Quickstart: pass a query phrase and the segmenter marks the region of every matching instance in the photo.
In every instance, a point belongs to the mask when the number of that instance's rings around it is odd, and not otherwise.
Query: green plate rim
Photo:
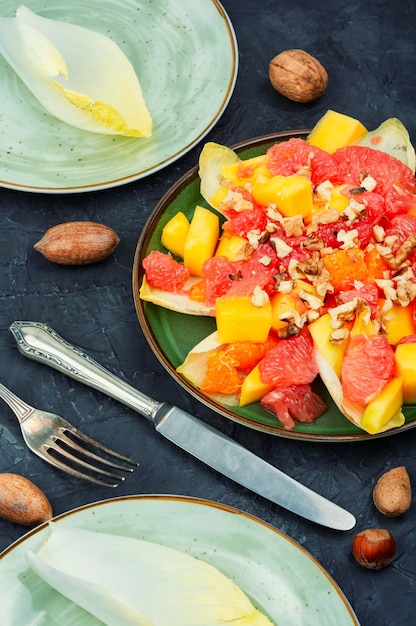
[[[198,165],[196,165],[175,182],[156,205],[145,224],[138,241],[133,262],[132,281],[133,299],[139,323],[145,337],[151,349],[160,362],[177,383],[200,402],[221,415],[233,421],[262,432],[290,439],[296,439],[314,442],[352,442],[380,438],[404,432],[416,426],[416,407],[404,407],[403,411],[406,419],[405,424],[398,428],[374,435],[365,432],[347,420],[335,406],[319,376],[314,385],[318,393],[323,396],[329,407],[326,413],[311,424],[297,423],[293,431],[286,430],[280,425],[274,425],[270,416],[258,403],[249,406],[261,411],[262,421],[256,421],[246,413],[251,409],[225,406],[204,394],[175,371],[178,364],[172,363],[168,333],[162,337],[157,327],[155,313],[163,316],[167,328],[170,320],[178,320],[183,314],[173,312],[142,301],[138,295],[143,276],[141,261],[155,245],[151,238],[155,236],[156,229],[161,228],[161,221],[169,208],[180,201],[180,197],[192,185],[196,185],[198,180]],[[293,138],[305,138],[311,129],[303,129],[278,132],[255,137],[231,146],[235,151],[246,158],[262,154],[268,145]],[[335,418],[339,424],[324,431],[320,425],[325,419],[331,420]],[[210,322],[205,318],[200,322],[210,329],[206,333],[211,332]],[[208,206],[201,195],[197,203]],[[191,316],[187,315],[183,317],[188,321]]]

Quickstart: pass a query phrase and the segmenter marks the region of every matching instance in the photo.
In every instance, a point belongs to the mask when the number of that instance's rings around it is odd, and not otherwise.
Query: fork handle
[[[48,325],[39,322],[15,321],[10,325],[10,330],[16,340],[19,351],[26,356],[49,366],[91,387],[104,393],[137,411],[155,424],[157,423],[157,414],[164,405],[139,391],[106,369],[79,348],[72,345],[66,341]]]

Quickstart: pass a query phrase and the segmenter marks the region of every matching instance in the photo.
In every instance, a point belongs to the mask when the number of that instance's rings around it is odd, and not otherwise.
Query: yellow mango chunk
[[[243,296],[231,297],[223,296],[217,299],[215,308],[218,336],[220,343],[229,343],[247,341],[255,343],[262,343],[267,340],[271,326],[272,310],[270,301],[268,299],[262,306],[255,306],[252,302],[250,296]]]
[[[219,209],[221,204],[225,199],[228,193],[228,189],[225,187],[219,187],[215,194],[209,199],[209,201],[210,205],[217,209]]]
[[[261,400],[264,395],[273,389],[273,385],[262,382],[260,375],[259,365],[256,365],[250,372],[243,381],[240,391],[239,406],[245,406]]]
[[[282,214],[287,217],[292,217],[296,215],[306,216],[312,213],[313,209],[313,204],[312,183],[307,179],[299,175],[285,176],[278,175],[268,179],[259,175],[253,185],[252,192],[253,196],[256,202],[262,206],[275,205]]]
[[[232,235],[228,233],[224,233],[219,240],[218,245],[215,252],[215,256],[222,256],[226,258],[230,261],[234,261],[239,255],[248,242],[246,238],[236,235]]]
[[[416,332],[415,323],[414,325],[411,307],[403,307],[399,304],[393,303],[392,307],[390,308],[382,314],[382,323],[388,340],[391,345],[397,345],[401,339]],[[380,300],[380,306],[382,310],[385,300]]]
[[[340,213],[345,210],[349,203],[349,199],[341,192],[350,186],[344,184],[335,187],[331,190],[328,208],[333,208],[340,212]]]
[[[179,212],[170,219],[162,230],[161,241],[162,245],[175,255],[183,258],[185,241],[190,227],[190,224],[186,216],[181,212]]]
[[[271,176],[264,164],[266,158],[265,154],[248,159],[239,161],[222,167],[221,172],[223,179],[237,186],[243,186],[248,182],[253,183],[257,176],[260,168],[262,173],[264,176]]]
[[[284,319],[284,316],[292,311],[294,311],[302,315],[305,311],[305,307],[299,297],[292,293],[287,294],[285,293],[277,293],[271,298],[272,310],[272,328],[275,330],[279,330],[288,326],[288,319]]]
[[[300,315],[304,314],[306,312],[307,308],[299,296],[300,292],[305,291],[317,297],[316,287],[301,279],[297,279],[292,290],[288,293],[282,292],[278,292],[271,298],[272,310],[272,327],[274,330],[278,330],[288,326],[288,319],[282,319],[286,314],[290,314],[290,311],[294,311]]]
[[[369,306],[363,306],[363,308],[357,313],[352,327],[350,332],[350,336],[369,335],[378,335],[378,330],[374,322],[371,318],[371,311]]]
[[[332,110],[328,110],[315,125],[307,139],[310,144],[331,153],[335,152],[339,148],[349,145],[364,136],[368,131],[361,122],[351,117]]]
[[[349,335],[339,341],[334,342],[331,338],[335,330],[331,322],[332,319],[330,314],[326,313],[313,322],[309,324],[308,328],[314,342],[315,347],[321,355],[332,367],[339,379],[340,378],[343,359],[349,340]]]
[[[397,346],[395,352],[396,369],[398,374],[403,378],[403,402],[406,404],[416,404],[416,343],[402,343]]]
[[[286,217],[292,217],[296,215],[308,216],[313,210],[313,204],[312,185],[310,181],[303,177],[298,175],[288,176],[275,176],[271,178],[267,178],[259,175],[254,183],[252,191],[254,199],[260,204],[267,207],[269,204],[276,205],[277,209]]]
[[[395,377],[386,384],[380,394],[366,406],[359,425],[370,434],[374,434],[382,432],[387,423],[401,411],[403,400],[402,385],[403,381],[401,377]]]
[[[184,243],[184,251],[183,253],[184,265],[189,268],[192,275],[198,276],[202,276],[202,269],[203,263],[214,255],[219,235],[219,218],[211,211],[201,206],[197,205],[189,227],[189,230]]]

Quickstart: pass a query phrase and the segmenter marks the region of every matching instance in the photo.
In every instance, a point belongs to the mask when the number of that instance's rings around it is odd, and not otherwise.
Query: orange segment
[[[374,279],[384,279],[384,272],[388,271],[390,275],[390,267],[380,254],[376,247],[369,247],[365,252],[365,256],[364,258],[368,273],[368,282],[374,283]]]
[[[359,248],[351,248],[346,250],[340,249],[323,257],[323,262],[325,267],[329,273],[330,277],[330,281],[336,291],[340,291],[348,289],[353,285],[355,280],[366,282],[368,279],[368,270],[364,258],[364,252]]]
[[[212,394],[213,393],[233,394],[239,391],[242,381],[235,365],[235,361],[232,357],[228,357],[223,350],[211,352],[208,356],[207,366],[207,370],[201,387],[201,391]]]

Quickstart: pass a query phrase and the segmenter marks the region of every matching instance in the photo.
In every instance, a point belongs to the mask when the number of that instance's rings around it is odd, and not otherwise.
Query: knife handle
[[[128,406],[141,414],[155,424],[157,420],[157,414],[164,404],[158,402],[142,393],[106,369],[79,348],[72,345],[65,340],[49,326],[40,322],[16,321],[11,324],[9,329],[15,338],[19,351],[29,358],[47,365],[91,387],[104,393]]]

